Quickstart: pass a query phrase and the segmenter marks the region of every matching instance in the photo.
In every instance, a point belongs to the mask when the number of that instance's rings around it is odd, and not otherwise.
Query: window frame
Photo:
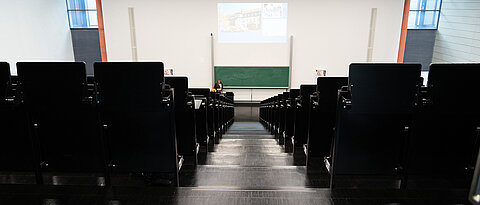
[[[441,13],[442,5],[443,0],[436,0],[439,5],[438,8],[438,10],[436,9],[411,9],[410,10],[411,6],[410,4],[409,13],[413,12],[417,12],[418,13],[422,12],[426,13],[427,12],[434,12],[434,16],[436,11],[437,12],[438,12],[438,16],[434,18],[432,23],[436,22],[435,27],[433,28],[418,28],[419,24],[418,23],[417,25],[415,21],[415,26],[414,28],[409,27],[406,29],[424,30],[438,30],[438,28],[440,21],[439,21]],[[419,0],[419,2],[427,1],[429,0]],[[426,3],[425,6],[426,8]]]
[[[73,30],[92,29],[98,29],[98,18],[97,21],[97,25],[93,26],[92,27],[87,17],[87,26],[88,27],[72,27],[71,18],[71,13],[76,12],[85,12],[87,15],[88,17],[88,12],[93,12],[97,13],[97,9],[95,4],[95,9],[87,9],[89,8],[81,9],[73,9],[69,8],[69,4],[68,1],[70,0],[65,0],[66,3],[68,20],[70,29]],[[86,4],[85,4],[85,7],[87,7]],[[84,1],[85,3],[86,3],[86,1]]]

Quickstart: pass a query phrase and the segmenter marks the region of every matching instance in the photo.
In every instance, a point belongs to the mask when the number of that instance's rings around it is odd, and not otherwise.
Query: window
[[[408,29],[438,29],[438,22],[440,14],[441,0],[411,0],[409,16],[408,23]]]
[[[98,28],[98,23],[96,7],[96,0],[67,0],[67,10],[69,18],[70,28]]]

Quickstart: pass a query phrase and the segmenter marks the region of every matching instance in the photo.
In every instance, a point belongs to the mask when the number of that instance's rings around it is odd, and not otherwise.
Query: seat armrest
[[[168,104],[173,103],[173,90],[169,88],[170,89],[164,89],[162,93],[163,93],[162,102],[164,104]]]
[[[351,96],[351,92],[347,90],[346,92],[343,88],[345,87],[342,87],[338,92],[338,102],[337,100],[338,106],[336,106],[340,109],[351,109],[352,105]]]
[[[315,92],[314,94],[310,95],[310,101],[312,105],[312,108],[316,108],[319,104],[318,99],[318,93]]]
[[[177,156],[178,158],[178,171],[180,171],[183,165],[184,159],[183,155],[179,155]]]
[[[6,104],[15,104],[15,97],[14,96],[12,97],[7,97],[4,99]]]
[[[297,108],[301,108],[302,106],[302,101],[300,97],[296,98],[296,106]]]
[[[428,95],[430,94],[429,91],[428,87],[424,86],[421,86],[419,92],[420,94],[418,102],[420,103],[420,106],[418,107],[427,107],[431,105],[432,105],[432,101],[430,96]]]

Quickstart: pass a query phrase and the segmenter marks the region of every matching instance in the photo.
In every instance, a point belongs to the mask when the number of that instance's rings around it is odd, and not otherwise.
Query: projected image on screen
[[[219,43],[282,43],[286,42],[287,28],[287,3],[218,3],[218,39]]]

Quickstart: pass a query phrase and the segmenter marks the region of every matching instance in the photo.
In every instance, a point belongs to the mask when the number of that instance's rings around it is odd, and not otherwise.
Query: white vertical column
[[[367,57],[366,62],[372,62],[374,45],[375,33],[376,26],[377,12],[377,8],[372,8],[371,11],[370,27],[368,43],[367,52]]]
[[[214,34],[212,33],[210,33],[211,45],[211,66],[212,82],[211,80],[212,84],[212,87],[214,87],[216,79],[215,80],[215,75],[214,71],[215,67],[215,59],[214,46],[215,48],[214,41],[215,41]]]
[[[131,44],[132,56],[132,60],[133,62],[137,62],[138,60],[137,47],[136,38],[136,34],[134,16],[134,8],[128,8],[129,20],[130,28]]]

